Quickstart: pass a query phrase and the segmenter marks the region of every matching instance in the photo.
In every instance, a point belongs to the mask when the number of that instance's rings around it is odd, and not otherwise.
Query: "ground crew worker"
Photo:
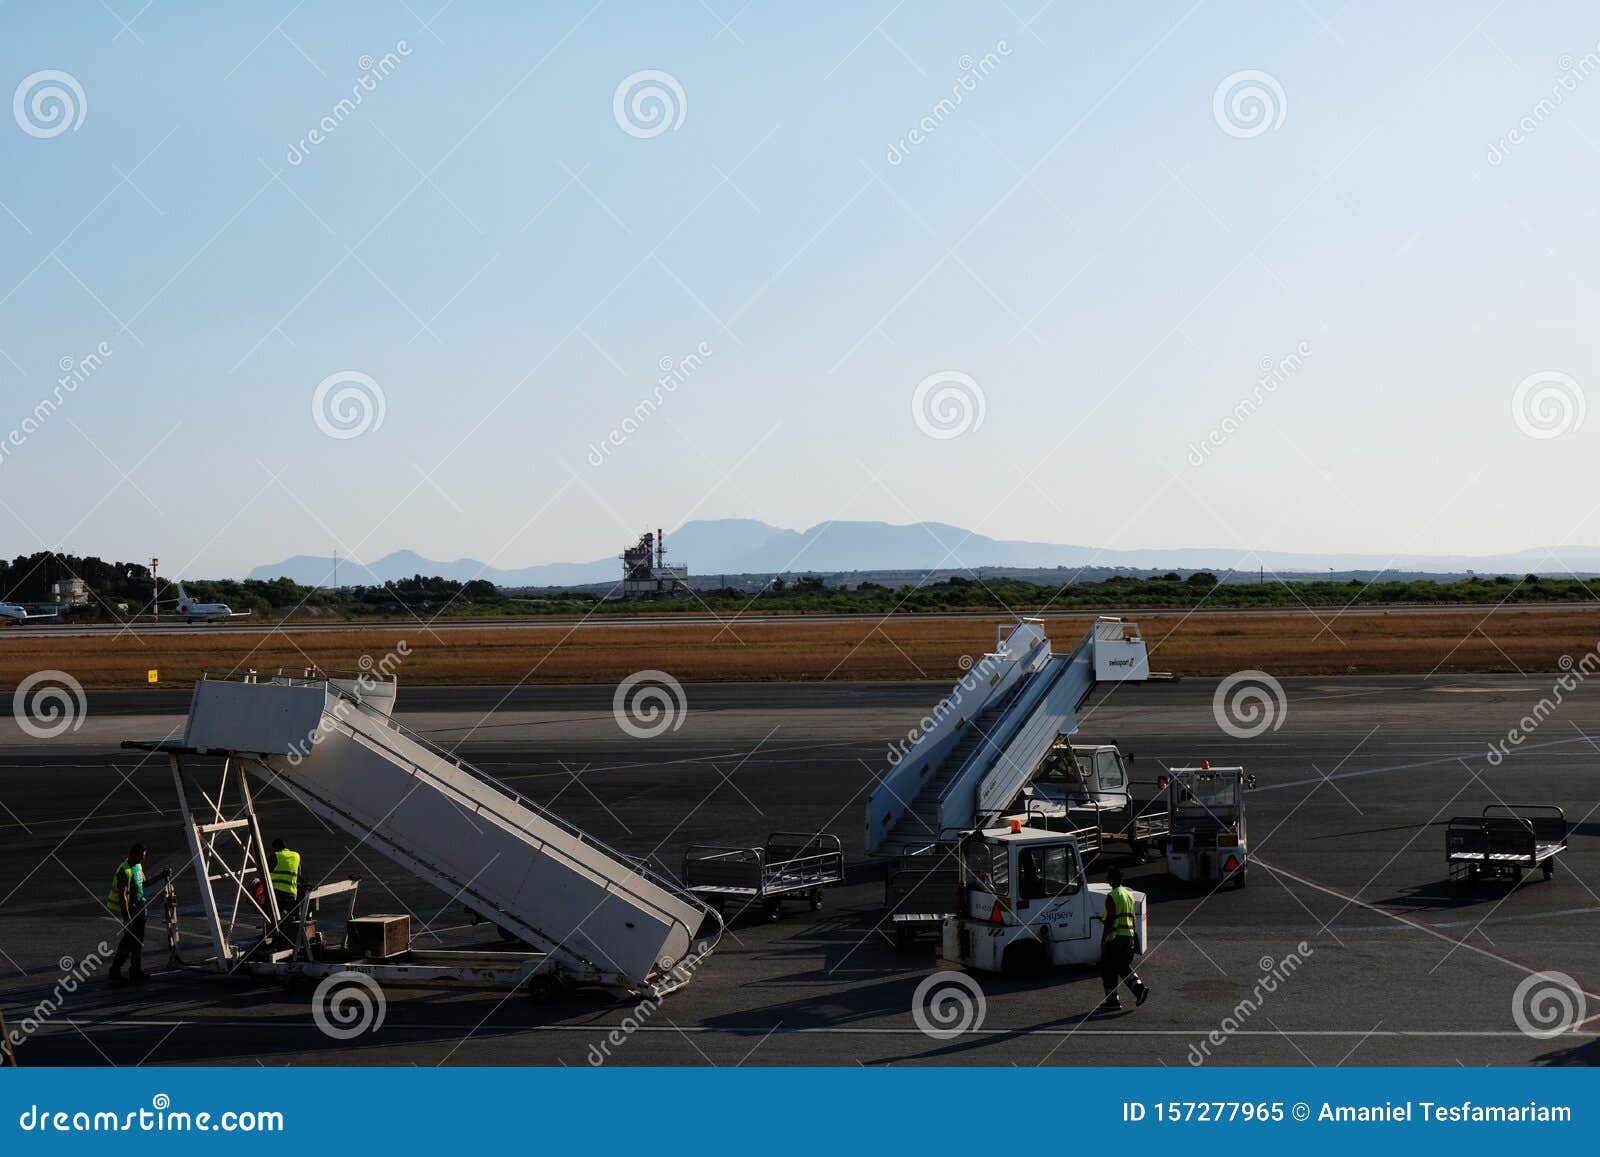
[[[288,848],[280,837],[272,841],[273,861],[271,875],[272,887],[277,896],[280,912],[285,912],[293,907],[299,895],[301,879],[301,854]]]
[[[1112,867],[1106,877],[1111,886],[1104,909],[1100,964],[1105,999],[1100,1007],[1102,1011],[1116,1011],[1122,1008],[1118,987],[1121,982],[1127,982],[1135,997],[1136,1005],[1142,1005],[1152,990],[1134,973],[1133,964],[1136,953],[1135,904],[1132,892],[1123,886],[1123,874],[1120,868]]]
[[[106,902],[108,909],[123,922],[123,933],[113,960],[108,979],[114,985],[143,982],[149,978],[142,968],[142,941],[145,931],[146,906],[144,861],[146,850],[142,844],[135,843],[130,849],[127,858],[118,865]],[[157,884],[166,880],[170,872],[164,870],[147,882]],[[122,972],[124,961],[130,962],[131,966],[127,977]]]

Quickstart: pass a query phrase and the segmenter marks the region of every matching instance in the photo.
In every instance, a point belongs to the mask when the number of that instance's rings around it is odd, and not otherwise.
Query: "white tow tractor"
[[[1087,881],[1082,840],[1097,841],[1096,828],[1074,833],[1024,827],[1017,819],[1007,826],[970,832],[959,841],[957,910],[943,924],[943,957],[970,969],[1016,975],[1032,975],[1052,966],[1092,964],[1099,959],[1104,908],[1110,885]],[[1147,902],[1144,893],[1134,891],[1137,950],[1144,951],[1147,941]]]
[[[1256,782],[1239,767],[1215,768],[1204,762],[1199,768],[1180,768],[1170,771],[1167,787],[1170,828],[1166,846],[1167,869],[1177,880],[1223,884],[1242,889],[1247,877],[1248,845],[1243,793]]]

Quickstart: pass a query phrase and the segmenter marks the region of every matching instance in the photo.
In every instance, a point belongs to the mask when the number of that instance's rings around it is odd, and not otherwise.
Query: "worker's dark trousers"
[[[1142,982],[1134,971],[1135,943],[1133,937],[1119,937],[1103,943],[1100,961],[1101,976],[1104,990],[1108,998],[1115,995],[1120,982],[1126,981],[1136,994],[1142,987]]]
[[[118,945],[112,965],[112,974],[120,974],[125,961],[131,961],[131,974],[135,976],[142,974],[142,940],[145,933],[146,921],[145,909],[139,908],[125,926],[123,935]]]
[[[296,897],[277,890],[273,890],[280,915],[280,922],[273,930],[273,939],[279,943],[288,943],[297,937],[297,923],[289,917],[296,905]]]

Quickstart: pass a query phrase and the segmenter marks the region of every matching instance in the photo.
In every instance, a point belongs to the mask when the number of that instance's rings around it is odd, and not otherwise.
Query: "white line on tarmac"
[[[1297,787],[1310,786],[1347,779],[1421,768],[1455,762],[1479,756],[1483,752],[1472,752],[1414,762],[1350,771],[1338,774],[1265,785],[1251,789],[1251,794]],[[1582,742],[1594,744],[1597,737],[1581,734],[1579,736],[1535,744],[1524,744],[1516,749],[1518,753]]]
[[[1526,975],[1540,975],[1544,971],[1447,933],[1439,926],[1383,908],[1332,887],[1288,871],[1256,856],[1254,862],[1273,873],[1399,923],[1512,968]],[[1579,989],[1587,1000],[1594,1000],[1600,1008],[1600,995],[1583,989],[1580,984]],[[1585,1019],[1582,1023],[1600,1018],[1598,1014]]]

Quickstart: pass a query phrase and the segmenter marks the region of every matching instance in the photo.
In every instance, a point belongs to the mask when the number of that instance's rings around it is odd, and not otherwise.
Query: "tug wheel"
[[[1046,958],[1044,947],[1038,940],[1027,939],[1015,942],[1006,949],[1002,962],[1002,972],[1005,976],[1014,978],[1037,976],[1045,970]]]
[[[552,972],[541,972],[533,977],[528,983],[528,994],[531,1000],[540,1004],[551,1003],[561,995],[564,985],[559,975]]]

